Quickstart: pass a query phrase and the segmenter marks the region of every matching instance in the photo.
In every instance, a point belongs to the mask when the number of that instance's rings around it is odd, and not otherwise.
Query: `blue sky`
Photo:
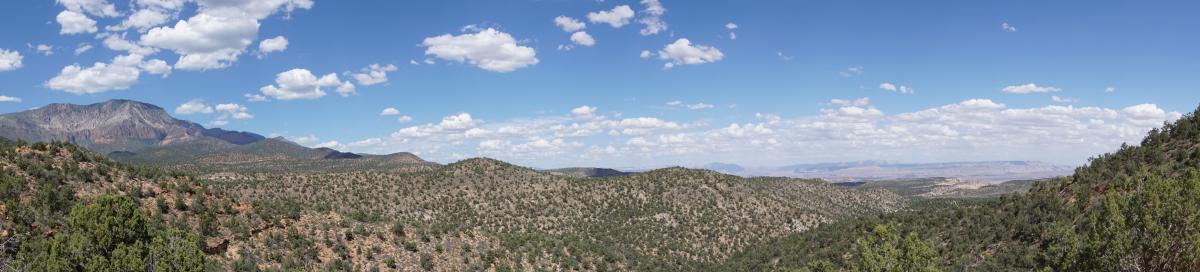
[[[158,0],[63,0],[6,2],[0,14],[0,101],[0,112],[15,112],[55,102],[92,103],[116,98],[133,99],[161,105],[177,117],[208,125],[286,137],[303,144],[374,153],[409,151],[440,162],[485,155],[537,167],[580,165],[635,167],[702,164],[716,161],[755,165],[864,160],[919,162],[974,160],[1037,160],[1076,165],[1125,141],[1137,141],[1147,129],[1192,111],[1200,101],[1200,91],[1192,81],[1200,72],[1200,19],[1192,14],[1200,5],[1192,1],[643,1],[486,1]],[[580,30],[555,24],[558,15],[584,24]],[[283,36],[287,46],[263,46],[265,40]],[[387,79],[366,77],[372,63]],[[654,34],[645,23],[655,20],[666,25]],[[583,31],[594,43],[571,41]]]

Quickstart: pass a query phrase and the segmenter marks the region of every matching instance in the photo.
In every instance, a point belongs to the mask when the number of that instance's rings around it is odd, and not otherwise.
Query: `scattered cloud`
[[[354,85],[347,81],[341,81],[335,72],[317,78],[313,73],[306,69],[297,68],[277,74],[275,82],[275,85],[268,85],[259,89],[262,94],[277,100],[289,100],[302,99],[311,100],[321,98],[327,94],[322,88],[335,88],[338,93],[344,96],[347,96],[355,91]]]
[[[114,17],[121,16],[121,13],[117,11],[114,5],[105,0],[56,0],[57,3],[63,6],[69,11],[80,13],[85,13],[102,17]]]
[[[14,50],[9,50],[0,48],[0,72],[9,71],[21,68],[23,65],[23,56],[18,52]]]
[[[1002,89],[1003,92],[1008,93],[1018,94],[1041,93],[1047,93],[1058,92],[1063,89],[1047,86],[1039,86],[1034,83],[1027,83],[1029,84],[1019,85],[1007,86]]]
[[[576,119],[585,120],[591,120],[597,118],[596,113],[598,108],[585,105],[578,107],[571,110],[572,117]]]
[[[782,52],[777,52],[777,57],[778,55],[779,59],[786,62],[786,61],[790,61],[794,59],[794,56],[790,56],[785,54]]]
[[[243,95],[247,100],[249,102],[258,102],[269,101],[269,100],[266,96],[258,94],[253,94],[247,93]]]
[[[858,99],[853,100],[843,99],[831,99],[829,103],[832,105],[843,106],[859,106],[857,107],[865,106],[870,104],[870,97],[863,97]]]
[[[737,29],[738,25],[732,22],[725,24],[725,29],[731,30],[729,33],[729,37],[732,41],[737,39],[737,35],[736,34],[733,30]]]
[[[260,54],[260,58],[265,55],[274,52],[280,52],[286,50],[288,46],[289,42],[284,36],[278,36],[276,37],[262,40],[259,43],[258,49]]]
[[[572,42],[578,45],[589,46],[589,47],[595,45],[595,41],[592,36],[587,33],[583,31],[579,31],[572,34],[570,38]]]
[[[907,86],[894,84],[892,83],[886,82],[880,84],[879,87],[880,89],[892,92],[895,92],[903,94],[914,94],[915,90]]]
[[[398,109],[391,107],[387,108],[386,108],[378,115],[383,116],[391,116],[398,115],[401,113]]]
[[[362,68],[360,73],[353,74],[352,76],[360,85],[369,86],[388,82],[388,77],[387,73],[398,70],[397,66],[391,64],[385,65],[375,64],[371,64],[366,67]]]
[[[245,120],[252,119],[255,117],[248,113],[248,108],[244,106],[234,103],[217,104],[215,109],[222,114],[218,119],[225,119],[230,118],[240,120]]]
[[[175,17],[166,11],[161,9],[151,8],[141,9],[135,12],[118,25],[105,27],[108,31],[124,31],[128,29],[136,29],[140,32],[144,32],[151,28],[167,23]]]
[[[89,67],[84,67],[78,64],[74,64],[64,67],[58,75],[46,82],[45,86],[51,89],[60,90],[75,94],[89,94],[100,93],[115,90],[125,90],[138,82],[141,72],[145,71],[152,74],[168,74],[170,69],[164,68],[165,62],[158,60],[143,61],[143,56],[135,54],[116,56],[111,63],[98,62]]]
[[[671,108],[684,108],[692,110],[710,109],[715,107],[714,105],[701,102],[690,104],[685,103],[679,100],[671,101],[665,103],[666,107]]]
[[[580,21],[570,17],[564,16],[557,16],[554,20],[556,26],[560,27],[563,31],[568,32],[574,32],[582,30],[586,28],[586,23]]]
[[[93,47],[91,44],[87,43],[82,43],[78,45],[74,51],[75,56],[76,55],[80,55],[92,49]]]
[[[22,102],[22,99],[17,97],[8,96],[0,95],[0,102],[17,103],[18,103]]]
[[[644,15],[637,21],[645,27],[638,32],[644,36],[655,35],[668,29],[668,26],[666,22],[662,20],[662,17],[667,11],[663,5],[657,0],[641,0],[640,2],[645,8],[640,12]]]
[[[1003,22],[1001,25],[1003,30],[1007,32],[1016,32],[1018,31],[1016,27],[1006,22]]]
[[[228,0],[224,1],[200,1],[197,14],[185,20],[180,20],[172,26],[153,27],[140,37],[140,44],[160,48],[172,50],[180,56],[175,65],[175,69],[190,70],[198,70],[221,69],[231,66],[257,38],[261,20],[277,12],[289,13],[296,9],[310,9],[313,5],[312,0],[283,0],[265,1],[243,0]]]
[[[402,115],[397,118],[397,122],[400,123],[407,123],[412,121],[414,119],[410,116],[406,115]]]
[[[1106,87],[1104,90],[1105,93],[1112,93],[1116,92],[1117,89],[1114,87]]]
[[[60,34],[69,34],[92,33],[97,32],[96,21],[89,18],[84,14],[68,10],[64,10],[56,16],[56,21],[61,25]]]
[[[1074,103],[1078,102],[1078,99],[1066,97],[1053,96],[1052,95],[1051,100],[1056,103]]]
[[[49,56],[54,54],[54,51],[53,46],[44,44],[39,44],[35,46],[31,44],[28,46],[33,49],[39,54],[41,54],[45,56]]]
[[[434,56],[444,60],[469,63],[487,71],[507,73],[539,63],[534,48],[519,45],[512,35],[490,28],[476,32],[457,35],[446,34],[424,39],[422,46],[427,47],[425,54]]]
[[[838,73],[843,77],[853,77],[858,76],[863,74],[864,70],[865,69],[861,66],[851,66],[842,71]]]
[[[691,65],[709,63],[719,61],[725,57],[721,51],[714,47],[702,45],[692,45],[690,41],[684,37],[675,42],[667,45],[664,49],[659,51],[658,55],[661,60],[668,61],[664,65],[665,68],[672,68],[677,65]]]
[[[186,102],[175,108],[174,112],[177,114],[187,115],[201,113],[206,114],[213,113],[214,109],[210,106],[206,105],[201,99],[194,99]]]
[[[619,28],[628,24],[635,15],[635,11],[627,5],[619,5],[608,11],[600,11],[588,13],[587,16],[588,20],[593,23],[605,23],[615,28]]]
[[[654,54],[650,51],[648,50],[644,50],[640,52],[639,57],[645,59],[649,58]]]

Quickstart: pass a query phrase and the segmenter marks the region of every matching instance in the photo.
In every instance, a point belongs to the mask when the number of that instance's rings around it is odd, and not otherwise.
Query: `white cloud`
[[[1056,103],[1073,103],[1078,102],[1078,99],[1066,97],[1053,96],[1052,95],[1051,100]]]
[[[644,16],[637,21],[645,26],[645,27],[638,32],[644,36],[654,35],[666,30],[669,26],[660,18],[667,12],[664,6],[657,0],[641,0],[640,2],[646,7],[641,12]]]
[[[725,24],[725,28],[730,29],[728,30],[733,30],[738,28],[738,25],[732,22]]]
[[[639,57],[645,59],[649,58],[654,54],[650,51],[648,50],[644,50],[640,52]]]
[[[1045,93],[1058,92],[1063,89],[1047,86],[1039,86],[1034,83],[1027,83],[1029,84],[1019,85],[1007,86],[1002,89],[1003,92],[1008,93],[1020,94],[1039,93]]]
[[[682,38],[668,45],[658,52],[659,59],[667,61],[665,68],[671,68],[677,65],[691,65],[716,62],[722,60],[724,55],[721,51],[714,47],[701,45],[692,45],[688,39]]]
[[[796,57],[787,55],[782,52],[777,52],[777,57],[778,55],[779,59],[786,62],[786,61],[790,61],[794,59]]]
[[[165,77],[169,76],[173,68],[166,62],[161,60],[156,59],[152,59],[144,62],[138,66],[144,71],[151,74],[162,75]]]
[[[177,114],[187,115],[192,114],[201,113],[206,114],[213,113],[214,109],[210,106],[206,105],[203,100],[197,99],[193,99],[177,107],[174,111]]]
[[[23,67],[23,56],[18,52],[14,50],[9,50],[0,48],[0,72],[9,71],[17,69]]]
[[[385,65],[375,64],[371,64],[361,70],[361,73],[352,74],[352,76],[360,85],[369,86],[377,84],[386,83],[388,79],[387,73],[398,70],[397,66],[391,64]]]
[[[253,94],[247,93],[243,95],[247,100],[249,102],[258,102],[269,101],[269,100],[266,96],[258,94]]]
[[[583,31],[579,31],[572,34],[570,38],[571,41],[576,44],[586,46],[591,46],[595,45],[595,41],[593,37],[587,33]]]
[[[198,70],[219,69],[231,66],[256,39],[260,25],[259,21],[279,11],[289,14],[297,8],[310,9],[314,3],[310,0],[270,0],[264,1],[242,0],[198,0],[199,10],[197,14],[185,20],[178,21],[174,25],[153,28],[140,37],[140,44],[171,50],[181,56],[175,64],[175,68],[185,70]]]
[[[1003,22],[1001,25],[1003,30],[1009,32],[1016,32],[1017,30],[1017,28],[1013,26],[1006,22]]]
[[[57,3],[64,6],[68,10],[73,12],[82,13],[86,12],[87,13],[95,16],[106,17],[116,17],[121,15],[121,13],[117,11],[114,5],[105,0],[56,0]]]
[[[287,39],[283,36],[278,36],[273,38],[267,39],[260,41],[258,49],[260,53],[264,55],[270,53],[275,52],[279,52],[283,51],[287,49],[289,43]]]
[[[310,135],[306,136],[302,136],[293,138],[289,137],[288,139],[299,144],[305,145],[317,142],[320,138],[314,135]]]
[[[410,116],[406,115],[402,115],[397,118],[397,122],[402,123],[407,123],[412,121],[414,119]]]
[[[22,102],[22,99],[17,97],[8,96],[0,95],[0,102],[5,102],[18,103]]]
[[[571,113],[574,118],[584,120],[590,120],[596,118],[596,114],[597,108],[585,105],[578,107],[571,110]]]
[[[80,43],[74,51],[75,56],[76,55],[80,55],[92,49],[93,47],[91,44],[87,43]]]
[[[255,117],[248,113],[248,108],[244,106],[234,103],[226,103],[224,104],[219,104],[215,107],[216,111],[221,112],[222,116],[218,118],[221,119],[230,118],[234,119],[241,120],[253,119]]]
[[[164,24],[173,18],[172,15],[163,10],[150,8],[152,9],[142,9],[135,12],[127,18],[121,23],[117,25],[106,27],[107,30],[112,31],[123,31],[131,28],[136,29],[140,32],[144,32],[150,28]]]
[[[102,35],[106,35],[102,43],[108,48],[115,51],[125,51],[131,54],[137,54],[145,56],[156,54],[158,50],[152,47],[142,46],[125,39],[124,37],[111,34],[100,34]]]
[[[425,54],[434,56],[440,59],[459,62],[467,62],[482,69],[495,72],[505,73],[537,64],[539,61],[533,48],[519,45],[515,39],[507,33],[501,32],[489,27],[478,32],[459,35],[446,34],[424,39],[422,45],[427,47]]]
[[[843,77],[854,77],[863,74],[864,70],[865,69],[861,66],[851,66],[853,67],[849,67],[844,70],[839,72],[839,74]]]
[[[213,120],[209,122],[210,126],[215,127],[219,127],[223,126],[228,125],[229,121],[224,119],[220,119],[216,120]]]
[[[635,16],[635,11],[627,5],[619,5],[608,11],[600,11],[588,13],[587,17],[591,23],[605,23],[615,28],[619,28],[629,23],[631,19]]]
[[[1106,87],[1104,90],[1105,93],[1111,93],[1116,92],[1116,88],[1114,87]]]
[[[906,86],[885,82],[880,84],[879,87],[880,89],[892,92],[897,92],[903,94],[914,94],[915,91],[911,88]]]
[[[83,67],[77,64],[73,64],[63,68],[58,75],[46,82],[46,86],[51,89],[60,90],[75,94],[89,94],[100,93],[113,90],[122,90],[127,89],[138,81],[141,71],[138,66],[142,64],[142,56],[134,54],[119,56],[113,59],[112,63],[97,62],[90,67]]]
[[[687,105],[687,108],[691,110],[709,109],[714,108],[714,105],[703,103],[697,103],[695,104],[691,104]]]
[[[399,110],[395,109],[396,108],[388,107],[390,108],[386,108],[378,115],[383,116],[389,116],[398,115],[400,114]]]
[[[95,33],[97,30],[96,21],[89,18],[84,14],[68,10],[64,10],[56,16],[56,21],[61,25],[60,34]]]
[[[344,82],[339,80],[336,73],[330,73],[318,79],[310,70],[297,68],[277,74],[275,82],[275,85],[268,85],[260,88],[260,92],[265,95],[278,100],[308,99],[307,100],[317,99],[326,95],[326,92],[321,88],[327,88],[336,87],[338,92],[344,96],[354,92],[354,86],[348,82]]]
[[[53,46],[44,44],[39,44],[35,46],[30,45],[32,48],[36,50],[36,52],[45,56],[49,56],[54,54]]]
[[[848,106],[865,106],[870,104],[870,100],[869,97],[863,97],[858,99],[853,100],[841,99],[831,99],[830,102],[831,105]]]
[[[555,25],[559,27],[566,32],[575,32],[586,28],[586,23],[582,22],[570,17],[564,16],[557,16],[554,20]]]

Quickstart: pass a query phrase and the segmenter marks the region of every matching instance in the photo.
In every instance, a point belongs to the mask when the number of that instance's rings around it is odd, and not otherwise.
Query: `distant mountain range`
[[[77,144],[119,160],[152,165],[164,165],[201,170],[212,169],[231,170],[296,172],[350,170],[367,170],[404,171],[434,165],[410,153],[378,155],[347,153],[327,148],[308,148],[282,138],[268,138],[255,133],[225,130],[218,128],[207,128],[195,123],[173,118],[162,107],[130,100],[112,100],[89,105],[62,104],[58,103],[26,111],[0,115],[0,137],[36,142],[59,141]]]
[[[854,162],[799,164],[776,167],[753,167],[724,163],[712,163],[699,167],[724,173],[743,176],[780,176],[802,178],[816,178],[837,181],[886,180],[934,177],[956,178],[970,181],[999,182],[1014,180],[1028,180],[1070,175],[1075,167],[1058,165],[1035,161],[996,161],[929,163],[893,163],[882,161],[861,161]]]

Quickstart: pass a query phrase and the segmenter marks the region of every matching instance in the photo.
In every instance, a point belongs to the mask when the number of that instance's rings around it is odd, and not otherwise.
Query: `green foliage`
[[[858,254],[854,258],[850,266],[851,270],[860,271],[883,272],[894,271],[940,271],[937,266],[938,262],[938,255],[930,243],[917,238],[915,234],[911,234],[901,237],[893,225],[879,225],[874,228],[872,235],[857,241],[856,245]]]
[[[23,244],[14,261],[14,267],[36,271],[131,271],[144,270],[167,271],[203,271],[204,257],[195,238],[179,231],[160,228],[148,221],[131,197],[105,195],[100,197],[91,204],[75,206],[71,211],[65,233],[44,239],[34,239]]]

